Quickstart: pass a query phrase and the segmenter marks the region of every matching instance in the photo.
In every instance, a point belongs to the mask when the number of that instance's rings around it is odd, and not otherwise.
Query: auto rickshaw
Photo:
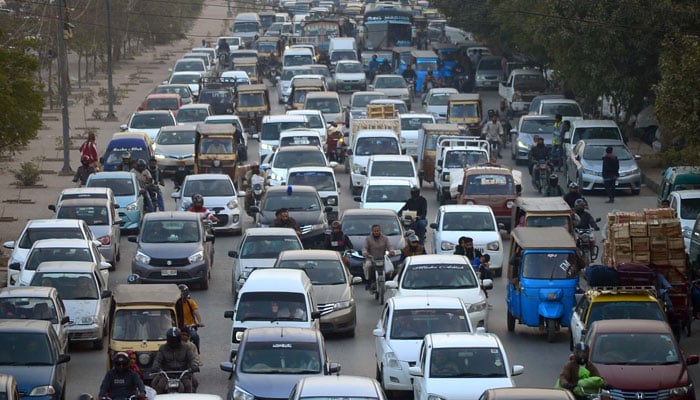
[[[194,156],[195,160],[194,169],[194,174],[209,173],[224,173],[229,175],[235,181],[235,173],[238,161],[237,158],[238,139],[234,125],[230,124],[197,124],[195,132],[195,149]]]
[[[250,135],[255,134],[262,125],[263,116],[270,114],[270,104],[268,90],[265,84],[252,84],[250,85],[242,85],[237,88],[235,108],[235,114],[239,116],[242,124]]]
[[[401,75],[406,70],[406,66],[410,64],[411,60],[411,52],[417,49],[413,47],[409,47],[397,46],[392,49],[393,56],[392,59],[392,69],[393,73]]]
[[[107,369],[112,368],[111,359],[114,354],[131,350],[136,352],[138,366],[144,375],[145,380],[151,380],[150,374],[157,371],[152,369],[153,363],[160,346],[166,342],[166,331],[171,327],[179,325],[176,309],[176,303],[181,297],[180,291],[176,284],[158,284],[140,285],[122,284],[114,287],[110,311],[109,344],[107,355]]]
[[[507,327],[510,332],[514,331],[516,322],[545,331],[548,342],[553,342],[560,328],[569,326],[574,305],[579,269],[582,265],[575,241],[566,229],[559,227],[535,228],[531,227],[517,227],[511,231],[511,248],[507,275],[508,283],[506,299],[507,307]]]
[[[435,52],[427,50],[413,50],[411,53],[411,63],[416,73],[415,89],[416,93],[422,93],[423,91],[425,78],[430,70],[435,78],[436,79],[440,78],[440,74],[438,70],[438,58]]]
[[[419,50],[428,50],[428,21],[426,17],[422,15],[414,16],[414,27],[415,36],[414,41],[415,47]]]
[[[511,226],[542,227],[548,227],[559,226],[564,228],[572,235],[574,231],[572,216],[572,210],[562,197],[518,197],[515,202],[512,213]]]
[[[419,163],[418,167],[419,181],[421,188],[424,180],[435,184],[434,177],[435,162],[438,136],[455,136],[460,134],[459,127],[455,124],[438,124],[423,124],[423,128],[419,130],[418,141],[417,159]]]
[[[229,58],[230,60],[229,65],[232,67],[229,69],[234,69],[233,65],[234,60],[241,58],[254,58],[257,60],[259,57],[257,50],[249,49],[240,49],[236,50],[231,50]]]
[[[243,57],[241,58],[237,58],[232,61],[232,70],[244,71],[248,76],[253,84],[262,82],[261,73],[258,67],[258,62],[257,58],[247,57]]]
[[[294,109],[298,110],[304,108],[306,96],[309,92],[316,92],[325,91],[325,86],[322,79],[312,78],[301,78],[292,80],[292,86],[291,93],[286,106],[287,109]]]
[[[483,116],[482,103],[479,93],[460,93],[451,95],[448,100],[447,115],[447,119],[448,123],[458,124],[460,128],[467,134],[477,136],[481,136],[481,124]]]
[[[440,75],[443,79],[444,83],[446,87],[453,87],[453,78],[452,71],[457,63],[457,58],[459,54],[458,48],[454,45],[450,43],[441,43],[437,42],[431,44],[433,50],[438,56],[441,62],[439,66]]]

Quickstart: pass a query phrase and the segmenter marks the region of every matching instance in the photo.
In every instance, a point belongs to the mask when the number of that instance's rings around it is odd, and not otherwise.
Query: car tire
[[[115,260],[118,262],[121,260],[120,247],[119,249],[118,247],[117,252]]]
[[[641,191],[641,189],[632,189],[631,191],[633,195],[639,195]]]
[[[569,332],[569,343],[570,351],[573,351],[574,349],[573,335],[571,327],[570,326],[568,330]]]
[[[211,276],[210,271],[211,270],[207,270],[207,272],[205,278],[201,281],[200,286],[201,289],[204,290],[208,290],[209,288],[209,280]]]
[[[508,310],[507,313],[507,328],[509,332],[513,332],[515,327],[515,318]]]

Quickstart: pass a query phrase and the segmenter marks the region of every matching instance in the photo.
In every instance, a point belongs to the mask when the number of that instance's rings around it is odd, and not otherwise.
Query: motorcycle
[[[593,230],[590,228],[575,228],[576,238],[576,244],[582,255],[584,263],[584,267],[587,267],[598,258],[599,248],[595,241],[595,236]]]
[[[329,161],[335,161],[340,164],[344,163],[346,150],[345,140],[341,130],[337,123],[333,122],[327,125],[328,133],[325,146],[327,157]]]
[[[189,374],[191,375],[194,372],[188,369],[183,371],[160,371],[156,373],[151,374],[152,377],[159,376],[163,376],[163,378],[167,380],[166,393],[185,393],[184,385],[182,382],[182,378]],[[193,381],[193,390],[195,392],[194,377],[192,377]]]
[[[416,225],[419,220],[416,211],[405,210],[401,214],[402,222],[407,231],[406,237],[411,236],[407,233],[415,233],[419,237],[420,243],[424,243],[425,235],[425,230],[420,230]],[[417,233],[422,231],[422,234]]]
[[[256,174],[251,177],[252,184],[250,191],[250,203],[248,207],[246,207],[246,211],[249,216],[254,219],[254,222],[257,223],[258,214],[252,210],[259,210],[261,205],[261,200],[263,195],[265,191],[264,186],[264,178],[263,178]],[[256,177],[262,180],[262,182],[256,181]]]
[[[551,173],[551,168],[547,160],[537,160],[533,168],[533,184],[540,194],[543,190],[547,185],[547,180]]]

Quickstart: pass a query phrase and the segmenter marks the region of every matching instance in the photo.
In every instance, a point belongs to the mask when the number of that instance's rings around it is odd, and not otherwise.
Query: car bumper
[[[493,88],[497,89],[499,86],[500,81],[498,80],[482,80],[476,79],[475,83],[475,87],[478,88]]]
[[[208,278],[208,274],[209,266],[205,260],[200,262],[184,266],[172,267],[173,268],[147,265],[136,261],[132,261],[132,273],[140,275],[140,281],[146,283],[198,283]]]
[[[320,330],[324,333],[340,333],[354,331],[356,324],[356,307],[353,303],[353,306],[348,308],[332,312],[328,314],[321,316],[320,321]]]
[[[93,341],[97,340],[102,338],[103,327],[97,324],[90,324],[88,325],[70,325],[66,327],[66,329],[68,336],[70,342]]]
[[[340,81],[336,81],[336,92],[347,92],[357,90],[364,91],[366,88],[366,81],[356,81],[348,82]]]
[[[487,324],[488,314],[488,304],[483,310],[474,312],[469,312],[468,314],[474,328],[481,327],[486,328]]]
[[[356,173],[352,172],[351,175],[352,186],[356,188],[360,188],[364,187],[365,184],[367,179],[366,175]]]
[[[120,228],[123,230],[127,230],[138,229],[140,225],[140,220],[142,212],[141,210],[135,210],[131,211],[119,211],[119,216],[122,221]]]
[[[409,362],[403,361],[398,361],[400,368],[391,368],[385,363],[383,366],[383,386],[385,390],[398,391],[412,391],[412,379],[408,372],[409,366],[410,368]],[[415,365],[415,362],[410,363]]]
[[[513,101],[511,104],[511,109],[515,112],[521,112],[519,113],[527,112],[529,109],[530,104],[529,102],[517,101]]]
[[[617,190],[624,190],[629,189],[636,190],[640,190],[641,186],[641,174],[635,174],[618,178],[615,188]],[[582,174],[582,181],[581,190],[604,190],[605,188],[602,176],[587,174]]]
[[[221,212],[214,214],[219,220],[212,226],[215,232],[242,232],[242,224],[240,216],[240,209],[236,208],[231,212]]]
[[[173,173],[177,170],[179,162],[184,161],[185,165],[189,170],[194,168],[194,157],[181,158],[167,157],[167,156],[162,158],[158,158],[158,166],[163,172],[168,173]]]

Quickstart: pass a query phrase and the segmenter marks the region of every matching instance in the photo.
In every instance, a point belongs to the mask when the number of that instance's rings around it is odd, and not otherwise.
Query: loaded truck
[[[499,94],[506,102],[508,106],[514,113],[523,114],[527,113],[529,109],[530,103],[534,97],[546,93],[547,85],[544,75],[540,69],[513,69],[509,75],[506,81],[499,84]]]

